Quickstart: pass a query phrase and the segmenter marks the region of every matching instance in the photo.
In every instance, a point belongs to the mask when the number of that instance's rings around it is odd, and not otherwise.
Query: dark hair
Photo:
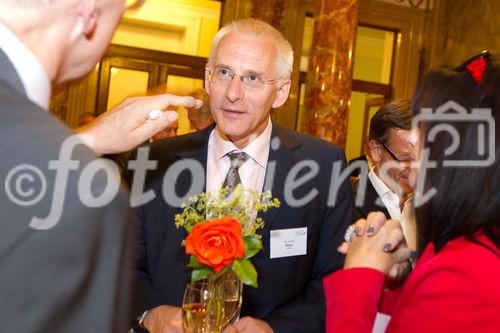
[[[406,130],[411,130],[411,105],[409,101],[395,101],[384,105],[375,113],[370,122],[369,140],[375,140],[381,143],[388,143],[390,128],[398,128]]]
[[[491,57],[487,62],[483,80],[478,84],[467,70],[459,71],[447,68],[434,70],[425,75],[419,84],[413,96],[412,108],[415,117],[422,108],[431,108],[433,112],[440,106],[449,101],[454,101],[470,112],[475,108],[489,108],[495,123],[494,131],[495,159],[492,165],[485,167],[457,167],[443,166],[443,160],[455,160],[469,161],[478,159],[478,123],[469,121],[450,123],[460,136],[460,143],[453,155],[447,155],[446,149],[453,143],[452,136],[444,131],[439,132],[431,143],[427,141],[429,132],[444,122],[427,121],[420,125],[423,148],[429,151],[428,161],[437,161],[436,167],[425,170],[424,193],[433,188],[437,191],[430,200],[416,209],[418,244],[418,251],[421,253],[427,244],[432,242],[437,252],[450,240],[463,236],[477,243],[475,233],[481,229],[497,248],[500,248],[499,226],[500,216],[500,175],[498,161],[500,152],[499,143],[499,124],[498,117],[500,101],[499,88],[500,67],[497,60]],[[476,110],[481,115],[487,115],[488,111]]]

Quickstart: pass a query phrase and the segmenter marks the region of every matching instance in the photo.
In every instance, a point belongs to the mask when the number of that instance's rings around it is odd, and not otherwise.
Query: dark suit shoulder
[[[206,160],[209,134],[214,127],[210,127],[204,130],[174,137],[165,139],[150,143],[142,148],[148,148],[148,160],[156,163],[156,167],[149,170],[146,175],[146,188],[161,186],[165,174],[174,163],[180,160],[194,159],[204,168]],[[125,179],[128,184],[131,184],[133,174],[129,169],[125,174]],[[131,160],[136,160],[137,152],[131,153]]]
[[[378,194],[375,189],[369,177],[363,178],[360,177],[351,183],[353,195],[354,195],[355,201],[353,218],[353,222],[361,218],[365,218],[370,212],[379,211],[383,212],[385,214],[386,218],[390,218],[390,215],[387,209],[384,205],[380,205],[376,202],[381,200]],[[364,187],[364,196],[363,193],[363,189],[360,187]],[[356,204],[359,202],[361,203],[360,205]]]
[[[273,123],[273,134],[282,140],[282,143],[292,151],[297,150],[300,154],[302,159],[311,159],[320,161],[345,160],[344,150],[337,145],[310,135],[283,128],[283,127]]]
[[[150,157],[154,160],[162,159],[170,155],[175,154],[180,151],[188,153],[191,151],[196,151],[202,148],[207,146],[210,133],[213,128],[214,127],[210,127],[204,130],[190,133],[160,140],[149,144],[150,150]]]

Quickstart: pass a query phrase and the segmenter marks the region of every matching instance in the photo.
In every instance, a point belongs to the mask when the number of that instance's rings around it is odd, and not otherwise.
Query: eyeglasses
[[[391,150],[385,143],[381,143],[381,144],[387,152],[388,152],[392,159],[399,163],[401,167],[410,167],[413,161],[409,159],[405,160],[399,159]]]
[[[255,73],[248,73],[243,75],[232,73],[229,69],[222,67],[216,67],[213,72],[207,69],[209,76],[209,80],[222,85],[226,85],[231,83],[235,76],[239,76],[242,83],[245,87],[256,89],[262,89],[265,84],[271,84],[279,80],[279,78],[275,79],[265,79],[261,74]]]

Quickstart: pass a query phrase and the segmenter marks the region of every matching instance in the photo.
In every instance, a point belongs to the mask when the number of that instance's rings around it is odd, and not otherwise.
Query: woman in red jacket
[[[484,52],[472,58],[455,70],[435,70],[427,74],[419,84],[413,98],[414,124],[418,119],[419,172],[415,188],[418,246],[418,262],[402,287],[391,310],[386,332],[500,332],[500,237],[499,232],[500,210],[499,126],[498,115],[500,111],[500,68],[498,60]],[[383,214],[371,213],[366,221],[360,220],[350,240],[344,269],[325,278],[324,284],[327,307],[327,332],[371,332],[383,290],[385,277],[398,261],[407,259],[401,228],[397,221],[385,221]],[[368,235],[363,231],[369,227],[377,231]]]

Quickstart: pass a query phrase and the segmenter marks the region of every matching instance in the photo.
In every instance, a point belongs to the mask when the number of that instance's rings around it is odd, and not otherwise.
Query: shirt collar
[[[232,151],[242,151],[249,155],[254,161],[264,168],[266,168],[269,151],[272,129],[272,123],[269,117],[266,129],[255,139],[243,149],[241,150],[237,147],[222,133],[216,127],[213,131],[213,149],[215,161],[218,161]]]
[[[46,71],[39,59],[24,45],[10,29],[0,22],[0,47],[4,52],[14,67],[20,78],[25,90],[27,97],[34,103],[48,111],[51,91],[50,81]]]
[[[388,194],[397,196],[378,176],[375,172],[373,168],[368,174],[368,176],[372,184],[380,198],[382,198]]]

